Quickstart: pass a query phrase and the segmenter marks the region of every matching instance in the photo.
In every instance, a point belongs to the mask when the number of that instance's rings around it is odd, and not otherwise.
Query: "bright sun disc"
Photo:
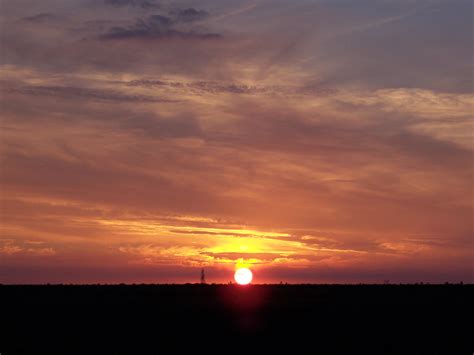
[[[240,285],[245,285],[249,284],[252,280],[253,276],[251,270],[247,268],[240,268],[235,272],[234,277],[236,282]]]

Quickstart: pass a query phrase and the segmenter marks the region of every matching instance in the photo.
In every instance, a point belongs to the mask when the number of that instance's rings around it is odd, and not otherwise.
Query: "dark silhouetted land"
[[[196,353],[218,352],[224,354],[234,352],[267,354],[275,350],[285,350],[291,354],[354,354],[358,353],[399,354],[472,354],[474,349],[472,339],[472,305],[474,285],[256,285],[242,287],[231,285],[170,285],[52,286],[0,286],[0,351],[1,355],[20,354],[157,354],[181,353],[186,350]]]

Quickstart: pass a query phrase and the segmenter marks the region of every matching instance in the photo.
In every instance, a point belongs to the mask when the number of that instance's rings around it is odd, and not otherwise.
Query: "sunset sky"
[[[85,283],[198,282],[203,267],[209,282],[229,282],[237,265],[249,266],[254,272],[254,282],[313,282],[346,283],[369,282],[473,282],[473,160],[472,1],[468,0],[225,0],[175,1],[131,0],[0,0],[0,150],[0,283]]]

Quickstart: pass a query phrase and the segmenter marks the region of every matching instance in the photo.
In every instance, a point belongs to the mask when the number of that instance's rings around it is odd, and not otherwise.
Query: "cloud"
[[[190,137],[197,138],[202,137],[203,133],[199,125],[198,121],[191,117],[178,117],[171,119],[158,119],[151,115],[145,115],[141,116],[134,116],[122,121],[121,126],[117,129],[120,131],[134,132],[142,135],[146,137],[157,138],[185,138]]]
[[[55,22],[60,20],[60,17],[54,14],[50,13],[40,13],[35,15],[26,17],[23,18],[23,21],[34,23],[48,23]]]
[[[173,102],[174,100],[142,95],[131,95],[123,94],[119,92],[111,90],[97,89],[79,87],[63,86],[28,86],[14,87],[16,86],[7,87],[3,86],[1,90],[11,93],[16,93],[24,95],[60,97],[66,99],[81,99],[101,101],[133,102]]]
[[[0,239],[0,254],[3,254],[3,256],[25,255],[44,256],[51,256],[56,254],[56,252],[53,248],[49,247],[41,247],[42,243],[32,243],[29,241],[20,242],[20,241],[8,239]]]
[[[152,15],[145,19],[138,19],[135,24],[127,27],[112,27],[107,33],[100,36],[103,39],[131,39],[135,38],[152,39],[170,38],[193,39],[216,39],[222,36],[216,33],[204,32],[192,28],[186,29],[181,29],[179,25],[183,24],[190,23],[204,19],[208,14],[203,11],[198,11],[194,9],[186,9],[173,12],[171,17],[160,15]]]
[[[307,95],[322,96],[335,95],[337,90],[329,88],[320,87],[316,85],[293,86],[287,85],[248,85],[236,83],[231,83],[212,81],[200,81],[184,82],[155,79],[137,79],[127,83],[127,85],[133,87],[158,88],[164,88],[172,90],[179,90],[183,93],[200,95],[209,94],[220,94],[224,93],[231,94],[239,94],[256,95],[260,94],[269,95],[286,95],[284,96]]]
[[[134,7],[140,7],[146,9],[155,8],[159,8],[162,6],[154,0],[104,0],[104,4],[111,5],[119,7],[129,6]]]
[[[197,10],[193,8],[186,8],[188,9],[184,9],[174,10],[169,13],[173,16],[173,22],[178,23],[185,23],[189,22],[200,21],[208,17],[209,13],[203,10]]]
[[[199,254],[212,258],[217,264],[221,263],[225,264],[229,263],[233,265],[237,263],[246,263],[249,267],[261,264],[265,264],[267,265],[277,263],[282,259],[284,259],[286,264],[295,263],[305,264],[308,260],[303,257],[305,256],[297,255],[287,255],[289,254],[274,252],[276,253],[266,253],[256,252],[252,253],[238,252],[202,252]]]
[[[11,243],[3,243],[3,244],[0,248],[0,253],[9,255],[19,253],[23,251],[23,248],[20,247]]]

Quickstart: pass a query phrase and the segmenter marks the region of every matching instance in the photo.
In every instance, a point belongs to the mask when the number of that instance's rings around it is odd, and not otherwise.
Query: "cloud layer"
[[[164,2],[129,0],[85,1],[21,0],[3,4],[0,65],[1,89],[1,199],[0,282],[197,282],[200,267],[207,267],[211,281],[227,282],[236,264],[252,265],[260,282],[361,282],[472,281],[472,109],[474,102],[471,79],[469,1],[441,2],[354,1],[338,5],[332,2]]]

